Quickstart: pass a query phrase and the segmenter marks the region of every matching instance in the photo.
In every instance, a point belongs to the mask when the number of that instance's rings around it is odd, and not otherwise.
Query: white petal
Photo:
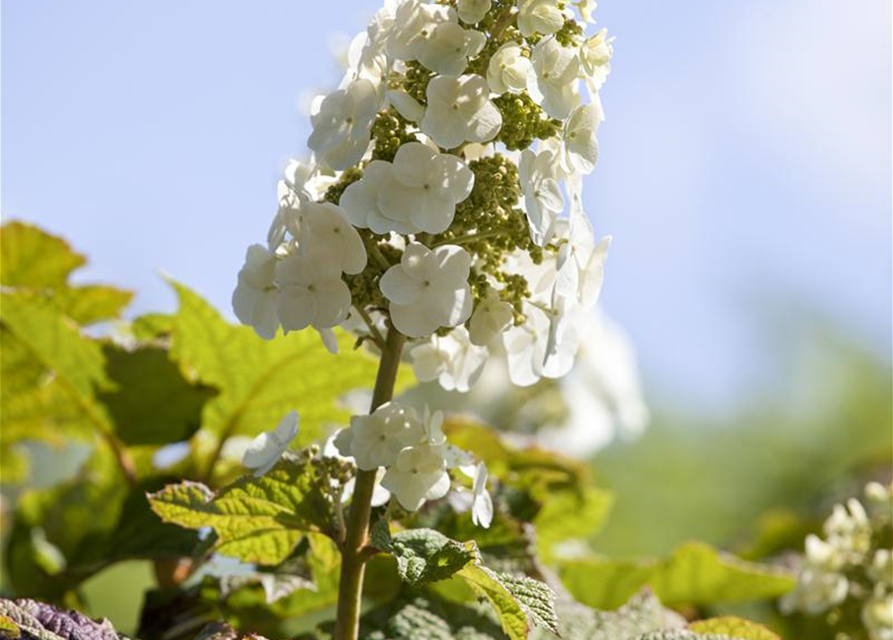
[[[315,313],[312,323],[316,329],[327,329],[338,325],[345,320],[352,304],[351,294],[345,282],[340,278],[328,278],[319,281],[315,284],[316,290],[314,294],[315,300]]]
[[[422,143],[416,142],[409,142],[399,147],[393,161],[394,177],[401,183],[408,186],[421,187],[429,181],[428,174],[432,161],[437,157],[438,153]]]
[[[422,293],[424,286],[421,281],[408,275],[402,265],[394,265],[381,277],[379,285],[381,291],[390,302],[405,305],[414,303]]]
[[[411,122],[419,122],[423,117],[426,109],[414,98],[404,91],[398,90],[390,90],[386,92],[386,96],[392,105],[402,117]]]
[[[428,316],[425,309],[416,304],[402,305],[391,303],[390,308],[391,318],[395,326],[400,332],[409,337],[416,338],[420,338],[429,336],[441,326]]]
[[[310,295],[306,288],[298,286],[285,286],[280,291],[277,309],[279,320],[285,332],[297,331],[305,328],[310,325],[316,313],[314,296]]]

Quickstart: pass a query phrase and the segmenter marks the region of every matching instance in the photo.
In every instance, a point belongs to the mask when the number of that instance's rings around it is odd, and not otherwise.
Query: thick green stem
[[[343,547],[335,633],[334,640],[358,640],[359,622],[365,566],[368,556],[364,552],[367,546],[371,511],[371,502],[376,480],[376,470],[358,471],[347,521],[347,530]],[[382,352],[370,411],[374,412],[381,405],[391,400],[404,344],[406,338],[391,326]]]

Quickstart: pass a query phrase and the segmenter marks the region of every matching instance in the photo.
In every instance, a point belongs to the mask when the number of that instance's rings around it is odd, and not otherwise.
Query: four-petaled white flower
[[[424,52],[432,35],[439,25],[455,21],[455,13],[447,6],[429,3],[418,0],[406,0],[397,8],[390,32],[387,47],[388,54],[397,60],[410,61],[419,59]]]
[[[471,74],[456,77],[446,76],[439,76],[432,79],[427,86],[426,93],[428,106],[421,122],[421,129],[427,135],[441,148],[452,149],[465,142],[485,142],[494,139],[502,125],[502,115],[490,99],[490,92],[486,81],[481,75]]]
[[[389,490],[402,507],[410,511],[415,511],[427,500],[441,499],[450,489],[450,479],[446,469],[444,457],[444,447],[424,443],[402,449],[394,464],[388,468],[381,482],[382,486]]]
[[[368,228],[379,235],[392,232],[401,233],[411,233],[415,230],[408,218],[390,218],[380,205],[382,192],[394,179],[394,168],[391,163],[375,159],[367,165],[362,178],[347,187],[341,197],[339,203],[351,223],[358,228]]]
[[[486,297],[479,302],[472,315],[468,324],[468,336],[472,345],[486,346],[498,335],[504,331],[513,321],[514,313],[512,305],[507,302],[501,300],[497,292],[491,288]]]
[[[394,159],[391,179],[381,181],[378,193],[378,207],[385,218],[408,222],[412,232],[440,233],[446,230],[453,221],[456,204],[466,199],[472,191],[474,175],[460,158],[450,154],[442,154],[419,142],[410,142],[400,147]]]
[[[340,324],[346,317],[351,305],[351,294],[340,273],[331,261],[316,259],[312,256],[290,255],[279,261],[276,266],[276,278],[280,287],[280,295],[277,309],[280,322],[285,332],[301,330],[310,325],[318,329],[328,329]]]
[[[466,30],[454,22],[445,22],[438,25],[429,38],[419,57],[419,61],[430,70],[441,75],[456,76],[461,74],[465,69],[468,63],[468,59],[477,55],[485,44],[486,38],[483,33],[473,30]]]
[[[361,470],[372,470],[382,466],[386,467],[392,465],[403,448],[419,443],[424,434],[422,426],[413,409],[394,402],[390,402],[382,405],[370,415],[351,417],[351,427],[340,434],[335,443],[342,455],[353,457]]]
[[[315,152],[320,160],[335,170],[344,170],[356,164],[364,155],[371,141],[371,127],[377,113],[380,99],[375,85],[367,79],[359,79],[325,97],[318,106],[318,111],[310,115],[313,131],[308,140],[308,147]]]
[[[551,117],[564,120],[580,102],[578,77],[580,64],[576,51],[562,45],[552,37],[541,40],[534,48],[531,59],[534,72],[528,87],[531,97],[540,104],[545,112]]]
[[[295,206],[283,211],[282,215],[285,226],[297,241],[299,253],[313,260],[327,263],[335,270],[349,274],[358,274],[365,268],[367,261],[367,253],[361,238],[341,208],[331,203],[301,202]]]
[[[262,245],[255,244],[248,247],[245,263],[238,275],[238,282],[232,297],[232,304],[235,315],[243,324],[253,327],[259,336],[269,340],[275,336],[279,323],[276,310],[278,291],[275,282],[276,256]]]
[[[548,243],[554,233],[555,219],[565,206],[556,175],[556,161],[554,152],[547,149],[538,153],[526,148],[521,154],[518,172],[524,195],[524,203],[532,238],[541,247]]]
[[[484,462],[479,462],[475,469],[473,484],[472,521],[476,525],[485,528],[489,528],[492,522],[493,516],[493,506],[491,497],[486,488],[488,477],[488,472]]]
[[[458,6],[457,6],[459,18],[464,22],[468,24],[475,24],[482,20],[490,9],[492,2],[491,0],[458,0]]]
[[[419,381],[425,382],[437,380],[445,390],[452,391],[467,392],[480,376],[489,354],[486,348],[472,344],[464,327],[457,327],[446,336],[432,336],[429,342],[413,347],[410,353],[414,373]]]
[[[587,175],[594,169],[598,156],[597,130],[603,118],[603,114],[598,103],[590,103],[576,108],[571,114],[564,127],[562,144],[564,169],[568,172],[577,171]]]
[[[443,245],[432,250],[419,243],[414,242],[407,245],[399,264],[390,267],[380,280],[380,290],[390,302],[391,320],[398,331],[409,337],[418,338],[430,335],[440,327],[455,327],[467,320],[472,310],[472,297],[468,279],[472,259],[465,250],[455,245]]]
[[[492,56],[488,65],[487,80],[491,91],[498,94],[502,94],[507,92],[518,93],[527,88],[532,68],[531,60],[523,54],[524,50],[516,42],[508,42],[500,47]]]
[[[547,35],[553,34],[560,29],[564,22],[565,17],[559,6],[559,0],[520,0],[518,6],[518,15],[517,20],[518,28],[523,36],[528,37],[534,34]]]
[[[288,448],[290,443],[296,436],[298,432],[299,417],[296,411],[291,411],[283,418],[274,430],[259,434],[248,446],[243,457],[243,465],[248,468],[254,470],[254,476],[259,477],[271,470]]]

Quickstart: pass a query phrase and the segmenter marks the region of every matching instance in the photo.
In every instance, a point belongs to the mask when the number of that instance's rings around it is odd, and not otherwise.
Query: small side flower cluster
[[[574,362],[578,340],[571,320],[594,305],[599,295],[609,238],[597,240],[582,204],[582,178],[594,169],[598,154],[596,134],[604,115],[598,93],[609,72],[613,46],[604,29],[587,36],[595,3],[590,0],[387,0],[368,26],[349,44],[347,70],[337,90],[314,101],[311,111],[310,160],[290,163],[278,192],[279,206],[265,243],[250,246],[232,299],[237,318],[265,338],[313,326],[333,349],[332,328],[339,326],[380,347],[382,328],[390,324],[412,341],[409,352],[420,380],[438,380],[445,388],[468,391],[491,355],[505,357],[511,381],[522,386],[565,375]]]
[[[829,624],[840,630],[839,637],[851,637],[853,624],[861,626],[870,640],[893,640],[893,551],[890,547],[893,536],[893,486],[885,487],[878,483],[870,483],[865,489],[865,506],[858,500],[850,498],[845,505],[837,504],[823,526],[824,538],[811,535],[805,541],[805,554],[796,589],[781,601],[782,612],[800,611],[808,615],[826,614]]]
[[[427,406],[421,416],[412,408],[396,402],[387,402],[370,415],[354,416],[349,427],[336,432],[322,452],[325,457],[353,460],[358,470],[377,471],[379,475],[372,503],[376,507],[386,504],[393,496],[405,510],[416,511],[427,501],[443,498],[453,486],[450,471],[454,470],[466,475],[472,484],[470,507],[474,524],[489,528],[493,517],[493,503],[487,490],[488,472],[482,461],[475,464],[469,453],[448,443],[442,428],[443,415],[440,411],[430,412]],[[243,465],[253,471],[256,477],[264,476],[289,450],[290,445],[298,433],[299,417],[296,411],[290,411],[273,430],[259,434],[244,450]],[[343,498],[348,499],[353,490],[352,485],[345,487]],[[464,494],[468,491],[457,485],[457,492]]]
[[[493,514],[492,500],[486,490],[487,472],[482,462],[476,466],[468,453],[448,443],[442,429],[443,415],[440,411],[431,412],[427,409],[420,415],[412,408],[396,402],[387,402],[369,415],[352,417],[350,427],[338,431],[333,443],[341,455],[353,459],[360,470],[369,471],[385,469],[379,485],[390,493],[405,510],[414,511],[420,508],[426,500],[440,499],[448,493],[452,485],[449,471],[456,470],[473,479],[472,519],[475,523],[489,528]]]

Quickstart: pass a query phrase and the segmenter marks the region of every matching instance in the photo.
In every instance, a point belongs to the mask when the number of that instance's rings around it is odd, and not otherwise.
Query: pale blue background
[[[601,132],[601,162],[588,184],[587,205],[599,232],[615,235],[603,298],[606,309],[629,329],[638,346],[650,394],[715,408],[727,407],[773,379],[780,344],[766,332],[767,320],[807,307],[826,315],[865,345],[889,360],[891,317],[891,4],[889,0],[690,0],[602,0],[598,18],[617,37],[614,70],[603,93],[608,119]],[[174,308],[175,300],[156,272],[162,268],[228,311],[230,293],[247,244],[262,240],[275,207],[275,184],[289,157],[301,156],[309,127],[298,107],[313,91],[329,88],[339,77],[329,54],[335,32],[357,32],[377,3],[341,0],[186,1],[2,0],[2,214],[43,224],[89,254],[91,263],[81,280],[105,280],[138,290],[133,312]]]

